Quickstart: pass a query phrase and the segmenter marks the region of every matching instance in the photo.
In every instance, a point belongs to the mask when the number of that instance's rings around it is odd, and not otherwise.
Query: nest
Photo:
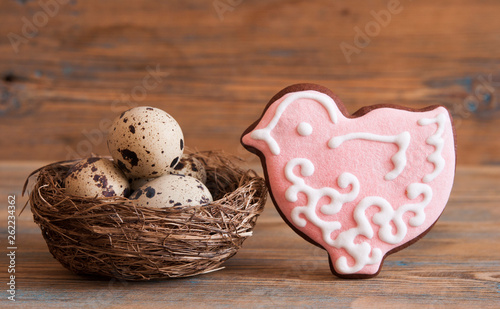
[[[266,182],[252,170],[244,170],[234,165],[234,160],[221,153],[203,152],[191,154],[204,163],[207,173],[207,185],[215,201],[206,205],[159,208],[139,207],[131,200],[122,197],[100,198],[79,198],[66,195],[64,187],[64,177],[74,161],[67,161],[50,164],[35,171],[30,175],[39,174],[29,197],[34,220],[38,225],[52,255],[66,268],[78,274],[96,275],[134,281],[193,276],[222,269],[222,263],[236,254],[245,239],[250,236],[259,214],[263,211],[267,195]]]

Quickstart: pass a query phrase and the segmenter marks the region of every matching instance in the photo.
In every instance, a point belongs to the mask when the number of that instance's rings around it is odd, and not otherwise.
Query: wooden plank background
[[[350,113],[365,105],[388,103],[416,107],[440,103],[450,108],[455,120],[458,150],[457,176],[450,201],[443,215],[431,232],[418,243],[388,258],[380,275],[372,280],[339,280],[330,274],[325,254],[295,235],[280,218],[270,202],[259,220],[254,234],[223,271],[187,279],[144,283],[128,283],[79,277],[70,273],[52,258],[28,209],[18,218],[18,306],[27,308],[42,307],[100,308],[105,307],[201,307],[209,305],[224,307],[325,307],[356,308],[370,307],[397,308],[407,307],[500,308],[500,190],[500,58],[500,1],[494,0],[351,0],[179,0],[165,1],[143,0],[5,0],[0,2],[0,232],[2,249],[7,238],[5,202],[8,195],[16,195],[18,212],[27,199],[20,196],[22,184],[29,172],[47,162],[107,153],[105,138],[109,124],[116,115],[134,105],[149,105],[161,108],[173,115],[182,126],[187,146],[193,149],[222,149],[247,159],[249,167],[258,168],[258,160],[239,145],[239,134],[259,116],[268,100],[285,86],[300,82],[314,82],[330,88],[344,101]],[[143,80],[150,75],[154,76],[144,88]],[[0,271],[1,283],[5,282],[5,271]],[[351,51],[347,58],[341,46]],[[4,258],[0,267],[6,269]]]
[[[132,105],[151,105],[164,109],[176,118],[183,128],[188,146],[199,149],[222,149],[250,158],[238,143],[241,132],[260,115],[262,108],[273,95],[287,85],[299,82],[314,82],[329,87],[344,101],[351,113],[364,105],[388,103],[417,107],[443,103],[452,110],[456,120],[459,165],[500,164],[499,111],[500,63],[498,59],[500,43],[500,3],[494,0],[467,1],[395,0],[357,1],[212,0],[200,1],[111,1],[41,0],[52,5],[53,18],[46,13],[37,1],[11,0],[0,2],[0,145],[0,160],[37,160],[52,161],[107,152],[104,140],[109,123],[117,114]],[[160,69],[158,84],[145,92],[141,86],[149,68]],[[381,23],[374,16],[390,9],[394,12]],[[357,41],[367,46],[355,45],[356,29],[360,29],[367,37]],[[342,43],[351,45],[353,52],[347,59],[341,48]]]

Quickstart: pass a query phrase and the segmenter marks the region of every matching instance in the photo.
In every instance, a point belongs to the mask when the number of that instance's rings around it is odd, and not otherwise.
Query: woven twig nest
[[[52,255],[65,267],[78,274],[90,274],[128,280],[144,280],[192,276],[222,269],[221,264],[236,253],[246,238],[252,235],[252,230],[265,204],[267,193],[265,181],[250,170],[246,171],[238,167],[224,154],[212,152],[190,154],[205,164],[207,175],[207,185],[215,200],[207,205],[197,206],[158,208],[139,207],[131,200],[121,197],[97,199],[93,198],[77,198],[66,195],[64,188],[64,177],[74,161],[58,162],[43,167],[32,173],[38,176],[29,197],[34,220],[40,227],[44,238]]]

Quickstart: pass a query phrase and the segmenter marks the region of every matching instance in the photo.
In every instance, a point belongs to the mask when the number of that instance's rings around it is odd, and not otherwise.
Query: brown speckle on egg
[[[172,174],[181,174],[193,177],[199,180],[203,183],[206,183],[206,171],[203,163],[194,157],[189,155],[183,155],[175,166],[174,171],[169,172]]]
[[[195,163],[192,163],[191,168],[192,171],[197,172],[198,170],[198,168]]]
[[[181,160],[175,167],[174,169],[178,171],[178,170],[182,170],[185,166],[184,162]]]
[[[137,166],[139,160],[136,153],[128,149],[118,149],[118,150],[121,154],[124,160],[128,161],[132,167]]]
[[[177,163],[178,163],[179,157],[177,157],[173,159],[170,165],[171,168],[174,168]]]
[[[67,194],[76,196],[97,198],[117,196],[126,196],[128,193],[129,185],[127,177],[123,173],[113,162],[107,159],[94,157],[82,160],[78,162],[69,170],[64,182],[65,188]]]
[[[106,197],[112,197],[116,195],[115,191],[111,189],[107,190],[102,191],[102,195]]]
[[[209,203],[213,200],[210,192],[201,182],[194,178],[183,175],[163,175],[148,182],[133,193],[131,199],[134,199],[139,206],[147,206],[159,208],[176,206],[192,206]]]
[[[129,198],[130,199],[134,200],[139,198],[142,194],[142,190],[137,190],[133,192]]]
[[[151,198],[155,196],[155,189],[149,186],[148,187],[147,186],[145,190],[146,194],[146,197]]]

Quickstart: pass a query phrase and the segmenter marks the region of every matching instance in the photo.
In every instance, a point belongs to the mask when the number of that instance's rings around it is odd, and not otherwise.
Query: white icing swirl
[[[434,134],[430,136],[426,139],[426,143],[435,147],[435,151],[430,154],[427,158],[427,161],[431,162],[434,166],[434,170],[429,174],[425,175],[423,178],[423,182],[428,183],[435,179],[441,172],[444,168],[445,164],[445,161],[441,154],[444,147],[444,140],[442,136],[446,119],[445,113],[439,113],[436,117],[432,118],[423,118],[418,121],[418,125],[425,126],[436,123],[437,124],[437,128]]]
[[[373,141],[383,142],[388,143],[393,143],[397,145],[399,150],[392,156],[391,160],[394,165],[394,169],[387,173],[384,178],[389,181],[393,180],[399,176],[404,169],[406,165],[407,161],[406,156],[406,151],[409,145],[411,139],[410,132],[404,131],[398,135],[390,136],[379,135],[365,132],[361,132],[351,133],[341,136],[337,136],[330,139],[328,143],[328,147],[334,149],[340,146],[343,142],[358,139]]]
[[[327,245],[340,249],[344,249],[354,260],[355,264],[349,267],[346,256],[339,257],[335,262],[335,268],[339,273],[348,274],[356,273],[368,265],[378,264],[382,263],[383,253],[381,249],[372,247],[368,241],[354,242],[359,235],[371,239],[375,236],[370,220],[366,215],[366,210],[373,205],[381,210],[371,218],[372,222],[380,227],[378,234],[379,239],[389,244],[397,244],[403,241],[409,229],[403,219],[404,213],[411,212],[415,215],[407,222],[413,227],[417,227],[424,223],[425,219],[424,209],[432,199],[432,190],[430,186],[422,183],[412,183],[407,188],[407,198],[414,200],[423,194],[423,201],[412,204],[406,204],[394,209],[388,201],[379,196],[371,196],[363,198],[355,207],[353,215],[357,226],[341,232],[334,240],[331,233],[342,228],[342,224],[338,221],[327,221],[320,218],[316,210],[319,200],[327,196],[331,202],[321,207],[320,212],[326,215],[334,215],[341,211],[344,204],[355,200],[360,192],[360,184],[355,175],[344,172],[337,179],[338,186],[344,189],[351,186],[350,192],[340,193],[335,189],[328,187],[316,189],[308,185],[302,177],[311,177],[316,169],[310,160],[303,158],[294,158],[288,162],[285,168],[285,176],[292,184],[285,193],[285,198],[290,202],[294,203],[298,201],[298,193],[304,193],[307,198],[307,204],[303,206],[296,206],[291,213],[291,220],[297,227],[305,227],[309,222],[321,230],[323,240]],[[299,165],[301,177],[297,176],[293,170]]]
[[[290,202],[296,202],[298,199],[298,193],[304,193],[307,197],[307,205],[295,207],[291,213],[292,220],[298,227],[304,227],[308,221],[321,229],[324,241],[331,240],[331,233],[341,228],[340,222],[334,221],[325,221],[319,218],[315,208],[322,197],[329,197],[330,203],[322,206],[320,210],[323,214],[330,215],[338,213],[341,209],[344,203],[353,201],[359,195],[359,182],[355,176],[349,173],[343,173],[338,178],[338,185],[342,188],[352,187],[350,192],[343,194],[334,189],[329,187],[325,187],[318,189],[312,188],[305,183],[304,179],[295,175],[293,171],[296,166],[300,166],[302,176],[307,177],[312,176],[314,172],[314,166],[310,160],[301,158],[296,158],[289,161],[285,168],[285,177],[293,184],[285,191],[285,198]]]

